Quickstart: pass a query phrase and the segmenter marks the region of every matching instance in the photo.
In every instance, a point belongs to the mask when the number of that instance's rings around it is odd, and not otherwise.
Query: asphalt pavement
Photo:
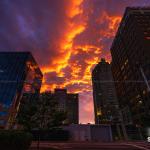
[[[41,142],[40,144],[41,150],[49,150],[51,148],[58,150],[150,150],[150,143],[146,142],[113,142],[109,143],[93,142],[73,142],[59,143],[45,142]],[[36,150],[37,143],[35,142],[33,142],[31,148],[33,149],[31,150]]]

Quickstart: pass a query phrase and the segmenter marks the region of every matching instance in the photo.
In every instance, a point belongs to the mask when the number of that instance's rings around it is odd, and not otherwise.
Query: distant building
[[[120,106],[122,111],[123,117],[124,122],[126,125],[133,124],[140,127],[145,126],[150,126],[150,69],[150,7],[145,8],[137,7],[127,7],[119,28],[115,38],[111,47],[112,63],[112,70],[116,85],[116,89]]]
[[[67,94],[67,89],[55,89],[53,94],[56,99],[58,102],[59,106],[58,106],[60,110],[66,110]]]
[[[67,116],[66,123],[69,124],[78,124],[79,122],[79,99],[78,94],[69,93],[68,94],[66,89],[65,89],[55,89],[54,93],[52,93],[57,101],[58,101],[59,106],[58,106],[60,110],[63,110],[67,112]]]
[[[79,95],[77,94],[67,94],[67,101],[66,106],[68,114],[68,123],[70,124],[71,123],[78,124],[79,122]]]
[[[102,61],[98,63],[95,67],[92,72],[93,93],[94,106],[95,118],[95,122],[96,124],[107,123],[115,123],[120,121],[119,109],[117,99],[115,88],[112,75],[111,69],[111,65],[103,59],[100,60]]]
[[[0,127],[3,128],[13,128],[15,124],[15,120],[19,107],[20,101],[24,93],[34,93],[36,94],[40,92],[40,89],[43,75],[42,74],[35,60],[30,52],[0,52]]]
[[[74,123],[72,124],[78,124],[79,122],[79,99],[78,94],[69,93],[68,94],[66,89],[65,89],[55,89],[54,94],[53,92],[54,96],[58,102],[59,104],[59,109],[65,110],[67,112],[67,116],[66,123],[70,124]]]

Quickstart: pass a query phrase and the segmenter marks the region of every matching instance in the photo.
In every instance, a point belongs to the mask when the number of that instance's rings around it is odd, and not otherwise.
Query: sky
[[[80,109],[80,123],[94,123],[92,88],[91,77],[91,72],[97,62],[98,63],[102,57],[111,62],[110,47],[124,12],[127,6],[150,6],[150,0],[0,0],[0,51],[31,51],[44,75],[43,85],[41,91],[45,91],[46,90],[51,91],[55,88],[67,88],[69,92],[79,93]]]

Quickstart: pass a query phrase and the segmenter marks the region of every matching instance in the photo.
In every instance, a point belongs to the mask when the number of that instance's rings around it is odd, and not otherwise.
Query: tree
[[[58,104],[51,93],[46,92],[44,93],[43,93],[37,98],[33,100],[32,99],[28,100],[27,98],[23,98],[22,102],[21,103],[19,112],[17,118],[18,124],[22,125],[24,128],[25,129],[29,130],[34,129],[43,130],[50,129],[55,127],[59,127],[63,122],[66,118],[66,112],[62,111],[58,109]]]
[[[58,127],[61,125],[66,118],[66,114],[65,112],[58,109],[58,104],[51,93],[45,92],[46,93],[42,93],[39,97],[33,96],[33,100],[30,96],[24,96],[21,102],[20,109],[17,118],[18,124],[22,125],[24,128],[25,129],[30,130],[34,129],[39,130],[38,137],[37,149],[40,149],[40,131],[42,130],[46,130]]]
[[[33,94],[26,94],[22,97],[21,101],[18,114],[17,113],[17,117],[16,119],[17,123],[23,127],[23,129],[27,130],[31,130],[34,126],[35,122],[33,122],[32,117],[33,116],[34,116],[37,111],[37,106],[36,104],[38,100],[38,97],[34,96],[31,95]]]

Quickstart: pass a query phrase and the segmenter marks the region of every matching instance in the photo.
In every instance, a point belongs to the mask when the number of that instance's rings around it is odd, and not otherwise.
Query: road
[[[150,143],[144,142],[120,142],[106,143],[102,143],[96,142],[98,143],[92,142],[76,142],[76,143],[74,142],[70,143],[72,142],[64,143],[54,143],[47,142],[43,142],[39,145],[43,148],[40,150],[49,150],[49,148],[54,148],[60,150],[150,150]],[[37,143],[33,142],[31,148],[32,146],[32,149],[32,150],[36,150],[37,149],[33,149],[35,146],[36,148],[36,144]]]

